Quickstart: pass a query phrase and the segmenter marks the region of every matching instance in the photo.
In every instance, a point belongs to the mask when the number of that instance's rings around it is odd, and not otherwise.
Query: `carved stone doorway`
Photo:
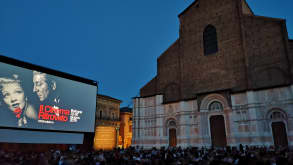
[[[224,117],[221,115],[210,116],[210,124],[211,138],[212,146],[215,147],[226,147],[227,143],[226,136],[225,126]]]

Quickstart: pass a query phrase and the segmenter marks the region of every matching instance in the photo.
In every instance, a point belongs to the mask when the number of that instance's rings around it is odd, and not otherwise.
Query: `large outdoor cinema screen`
[[[54,75],[41,69],[42,67],[31,65],[28,67],[17,66],[13,64],[4,62],[0,58],[0,127],[5,128],[48,130],[57,131],[82,132],[94,132],[97,85],[67,78],[66,76]]]

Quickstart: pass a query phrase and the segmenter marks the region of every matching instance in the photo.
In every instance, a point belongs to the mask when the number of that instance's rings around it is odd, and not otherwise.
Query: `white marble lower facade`
[[[147,148],[156,147],[169,146],[169,129],[176,129],[176,146],[187,147],[199,147],[204,146],[208,147],[212,145],[210,119],[213,116],[223,116],[226,135],[226,144],[229,146],[239,146],[239,144],[248,145],[254,145],[267,146],[274,145],[274,133],[272,127],[273,123],[283,123],[286,134],[288,145],[293,145],[293,86],[282,87],[255,91],[248,91],[240,93],[235,93],[231,94],[231,104],[229,105],[228,100],[220,94],[214,93],[205,96],[201,101],[200,108],[196,100],[182,101],[173,103],[163,104],[163,95],[158,95],[150,97],[134,99],[133,116],[133,132],[132,145]],[[212,104],[216,102],[222,105]]]

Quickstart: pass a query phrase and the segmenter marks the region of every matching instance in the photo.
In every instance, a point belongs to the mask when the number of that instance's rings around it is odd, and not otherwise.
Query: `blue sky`
[[[173,43],[178,38],[179,22],[177,16],[194,0],[90,0],[0,0],[0,54],[27,62],[39,65],[94,80],[99,81],[99,93],[104,94],[119,99],[123,101],[122,106],[131,105],[131,98],[139,95],[139,89],[156,75],[157,57]],[[293,0],[287,0],[277,1],[275,0],[246,0],[256,15],[259,15],[286,19],[289,38],[293,39],[293,13],[291,9],[293,5]]]

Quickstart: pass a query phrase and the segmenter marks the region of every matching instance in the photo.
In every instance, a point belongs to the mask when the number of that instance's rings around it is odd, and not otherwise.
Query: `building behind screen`
[[[97,102],[96,121],[96,125],[94,141],[94,146],[93,146],[95,150],[103,149],[108,150],[118,147],[119,134],[120,124],[120,112],[120,106],[121,100],[119,100],[109,96],[98,94],[97,97]]]
[[[134,98],[133,125],[133,145],[146,147],[177,146],[187,147],[192,146],[213,146],[217,147],[245,145],[271,145],[282,146],[293,145],[293,87],[292,83],[293,63],[293,41],[288,38],[285,19],[256,16],[244,0],[197,0],[179,15],[180,26],[179,37],[157,60],[157,75],[140,89],[140,97]]]
[[[132,108],[126,107],[124,107],[120,109],[120,130],[119,135],[121,140],[119,142],[119,146],[125,148],[127,148],[131,146],[132,136]]]

